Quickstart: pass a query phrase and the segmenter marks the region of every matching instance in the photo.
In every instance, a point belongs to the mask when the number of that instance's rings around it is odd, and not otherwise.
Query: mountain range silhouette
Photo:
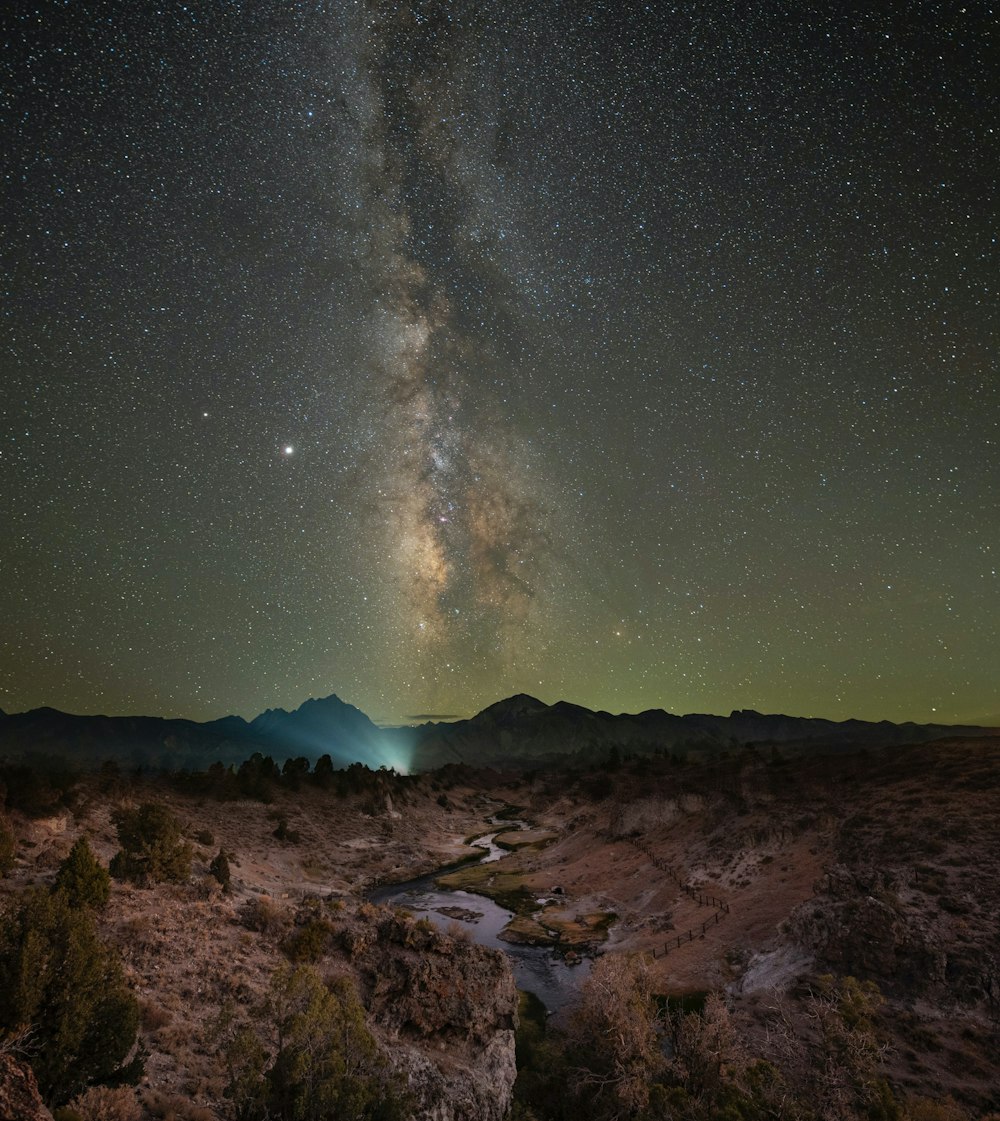
[[[277,760],[304,756],[312,761],[327,753],[338,768],[354,762],[410,770],[429,770],[452,762],[483,767],[531,767],[569,757],[587,764],[604,759],[612,752],[645,754],[663,750],[683,755],[714,753],[749,744],[830,750],[918,743],[945,737],[993,735],[997,730],[978,726],[830,720],[737,710],[726,716],[706,714],[675,715],[659,709],[616,715],[563,701],[551,705],[524,693],[495,702],[468,719],[393,728],[380,728],[361,710],[333,695],[306,701],[295,710],[268,709],[249,721],[234,715],[206,722],[145,716],[72,715],[47,706],[16,714],[0,713],[0,756],[13,760],[53,756],[81,768],[95,767],[107,759],[124,766],[166,770],[203,769],[215,761],[237,765],[257,750]]]

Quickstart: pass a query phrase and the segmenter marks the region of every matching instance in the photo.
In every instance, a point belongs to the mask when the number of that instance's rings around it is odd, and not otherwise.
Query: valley
[[[996,1051],[1000,1018],[1000,942],[995,917],[1000,903],[1000,741],[955,738],[926,744],[830,754],[749,746],[697,761],[668,754],[611,756],[602,764],[504,773],[458,766],[414,776],[351,767],[351,784],[326,789],[308,773],[275,774],[254,797],[224,797],[208,775],[127,775],[113,768],[77,777],[52,806],[19,809],[16,783],[7,793],[7,815],[16,841],[12,866],[0,887],[7,914],[25,890],[49,885],[79,837],[85,837],[102,865],[110,864],[121,842],[115,819],[126,808],[156,803],[175,817],[191,850],[190,872],[178,882],[114,883],[98,922],[102,936],[120,953],[129,985],[139,999],[145,1069],[136,1094],[143,1116],[198,1121],[235,1116],[221,1020],[254,1023],[281,963],[307,963],[326,978],[346,978],[355,986],[377,1045],[414,1095],[408,1116],[461,1121],[542,1110],[538,1101],[515,1101],[516,990],[504,949],[556,956],[562,996],[550,1000],[550,1032],[566,1024],[595,960],[636,961],[653,993],[698,1004],[708,992],[722,994],[737,1035],[754,1054],[781,1069],[792,1088],[809,1084],[809,1049],[790,1042],[813,1038],[817,986],[852,978],[878,987],[879,1070],[899,1102],[954,1101],[955,1117],[978,1118],[998,1109]],[[384,903],[396,884],[433,874],[434,906],[413,916]],[[504,908],[481,940],[472,891]],[[493,859],[480,864],[470,842],[496,831]],[[218,853],[228,857],[228,883],[212,875]],[[516,815],[526,828],[502,825]]]

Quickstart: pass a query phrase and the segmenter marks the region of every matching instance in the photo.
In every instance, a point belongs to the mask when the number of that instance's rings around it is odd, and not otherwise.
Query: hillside
[[[533,828],[500,836],[511,852],[499,862],[454,872],[458,882],[510,902],[516,912],[504,938],[552,946],[569,955],[639,956],[658,994],[699,1001],[708,990],[725,994],[738,1038],[804,1088],[813,1076],[817,990],[824,976],[875,983],[884,1001],[877,1015],[880,1067],[898,1100],[955,1098],[956,1121],[997,1110],[1000,940],[995,919],[1000,902],[1000,739],[960,739],[809,756],[777,749],[733,749],[710,761],[655,756],[508,775],[459,769],[408,777],[352,769],[339,791],[294,774],[273,780],[264,799],[218,800],[209,780],[103,774],[77,781],[58,806],[33,816],[7,806],[16,839],[15,864],[0,889],[9,907],[30,884],[49,884],[77,837],[85,836],[105,865],[118,848],[113,815],[148,801],[163,805],[180,820],[194,853],[192,872],[181,884],[115,885],[100,928],[124,958],[129,983],[140,998],[148,1061],[139,1094],[146,1116],[206,1121],[233,1117],[215,1027],[225,1006],[245,1015],[260,1005],[272,975],[318,921],[323,934],[314,959],[326,977],[352,977],[379,1045],[418,1095],[415,1117],[501,1121],[513,1090],[513,989],[504,957],[468,943],[470,902],[435,917],[439,930],[364,901],[374,884],[402,881],[456,861],[502,805],[514,806]],[[231,889],[224,892],[209,870],[220,848],[230,854]]]

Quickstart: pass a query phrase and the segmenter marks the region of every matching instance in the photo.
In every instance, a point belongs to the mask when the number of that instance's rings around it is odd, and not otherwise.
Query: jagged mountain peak
[[[278,720],[310,719],[336,717],[346,717],[370,722],[368,717],[357,707],[342,700],[335,693],[324,697],[310,698],[291,711],[280,707],[266,709],[250,722],[251,726],[258,726]]]

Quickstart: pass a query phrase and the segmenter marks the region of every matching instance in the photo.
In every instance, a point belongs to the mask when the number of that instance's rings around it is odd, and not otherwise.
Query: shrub
[[[315,1118],[336,1118],[340,1121],[400,1121],[406,1114],[407,1102],[398,1076],[393,1075],[366,1025],[364,1013],[353,986],[345,977],[333,980],[328,987],[311,968],[282,967],[272,979],[269,997],[254,1017],[268,1035],[266,1047],[247,1024],[230,1031],[222,1047],[229,1078],[227,1092],[241,1121],[261,1121],[265,1118],[293,1121]]]
[[[110,867],[111,874],[119,879],[132,881],[141,885],[158,881],[182,882],[190,876],[192,853],[190,845],[183,841],[180,823],[167,807],[156,803],[145,803],[137,809],[120,811],[114,818],[122,850],[113,857]]]
[[[276,827],[273,831],[273,836],[281,841],[286,841],[293,844],[301,842],[301,836],[299,832],[288,828],[288,822],[286,817],[281,816]]]
[[[288,939],[285,948],[286,954],[293,963],[312,963],[318,961],[327,951],[333,931],[331,924],[325,920],[317,918],[296,929]]]
[[[54,812],[70,801],[70,796],[76,780],[75,776],[61,760],[35,760],[32,764],[7,764],[0,766],[0,783],[5,789],[5,801],[8,809],[16,809],[32,817],[41,817]]]
[[[212,1110],[198,1105],[179,1095],[147,1090],[143,1102],[148,1116],[165,1121],[217,1121],[217,1116]]]
[[[228,856],[221,848],[219,852],[212,861],[209,867],[210,874],[222,885],[224,890],[228,891],[230,887],[231,877],[230,866]]]
[[[242,910],[241,917],[244,926],[250,930],[271,935],[279,933],[288,926],[288,917],[286,911],[277,904],[271,898],[264,896],[255,897],[247,901]]]
[[[107,904],[110,894],[110,877],[108,872],[98,861],[85,837],[80,837],[74,844],[69,854],[59,867],[54,884],[54,889],[63,891],[73,906],[103,907]]]
[[[950,1096],[940,1100],[936,1100],[925,1098],[909,1098],[904,1104],[904,1115],[905,1121],[968,1121],[969,1114]]]
[[[28,1055],[44,1099],[50,1104],[64,1102],[89,1084],[137,1079],[142,1073],[141,1058],[125,1063],[135,1046],[139,1019],[138,1002],[128,989],[118,955],[99,940],[89,908],[73,907],[65,893],[38,890],[27,893],[20,907],[10,909],[0,917],[0,1032],[13,1033],[30,1024]]]
[[[90,1088],[71,1102],[66,1112],[71,1112],[82,1121],[140,1121],[143,1113],[133,1089],[124,1087],[111,1088],[104,1086]]]
[[[140,1001],[141,1019],[143,1028],[150,1032],[155,1031],[170,1024],[173,1018],[170,1012],[161,1005],[150,999]]]

